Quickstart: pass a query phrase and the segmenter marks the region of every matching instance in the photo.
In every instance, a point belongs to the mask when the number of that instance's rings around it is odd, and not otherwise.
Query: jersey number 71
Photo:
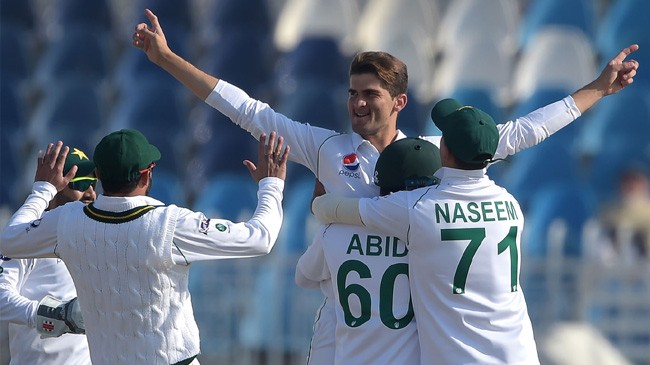
[[[453,284],[453,294],[464,294],[468,273],[474,257],[479,247],[486,237],[485,228],[462,228],[458,229],[441,229],[441,241],[471,241],[463,253],[455,272]],[[518,264],[518,256],[517,235],[518,227],[511,226],[509,232],[504,239],[499,242],[497,246],[497,254],[500,254],[509,248],[511,265],[510,266],[510,288],[511,292],[516,292],[518,284],[517,280]]]

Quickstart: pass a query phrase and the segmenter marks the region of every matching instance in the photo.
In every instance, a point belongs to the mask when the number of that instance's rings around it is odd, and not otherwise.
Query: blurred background
[[[125,127],[139,128],[163,153],[156,170],[153,197],[231,220],[247,220],[256,206],[256,188],[241,160],[256,157],[256,143],[252,137],[186,91],[180,83],[148,61],[144,54],[130,45],[135,24],[146,20],[142,9],[149,8],[157,14],[172,49],[207,72],[227,80],[295,120],[340,131],[349,131],[346,107],[349,62],[356,51],[384,49],[406,62],[410,76],[408,105],[400,115],[398,127],[410,136],[439,134],[428,115],[434,102],[449,96],[489,112],[497,122],[511,120],[560,99],[593,80],[622,48],[636,42],[641,49],[632,56],[642,64],[633,85],[619,94],[607,98],[544,143],[492,166],[488,174],[517,197],[526,215],[521,276],[543,364],[650,364],[650,75],[645,69],[650,63],[650,1],[640,0],[73,0],[0,0],[0,222],[3,226],[12,212],[19,207],[32,187],[37,151],[56,139],[92,154],[95,145],[106,133]],[[196,263],[189,278],[195,313],[201,331],[202,364],[305,364],[315,313],[323,298],[319,291],[299,289],[293,282],[296,261],[309,244],[317,224],[309,212],[314,177],[306,168],[291,163],[285,194],[285,223],[273,253],[263,258]],[[0,364],[8,364],[6,325],[2,325]]]

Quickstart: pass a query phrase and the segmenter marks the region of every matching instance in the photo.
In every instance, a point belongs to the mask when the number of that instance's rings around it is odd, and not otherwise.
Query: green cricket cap
[[[158,161],[161,157],[159,149],[148,142],[147,138],[140,132],[134,129],[124,129],[110,133],[101,140],[96,147],[93,155],[93,159],[99,174],[100,181],[123,182],[130,182],[139,178],[141,170],[148,168],[151,163]]]
[[[90,175],[95,169],[95,165],[93,161],[89,159],[85,153],[81,150],[77,148],[71,148],[68,153],[65,161],[63,173],[64,175],[68,173],[72,167],[76,165],[78,168],[75,177],[81,177]]]
[[[498,147],[499,135],[496,124],[490,115],[475,107],[463,105],[454,99],[444,99],[435,104],[431,112],[431,117],[436,126],[441,130],[445,144],[457,159],[467,164],[482,165],[492,159]]]
[[[439,148],[434,145],[430,142],[420,138],[403,138],[388,145],[382,152],[377,161],[374,174],[374,183],[379,186],[382,192],[393,192],[403,190],[408,187],[419,187],[432,185],[438,182],[433,174],[442,166],[440,156]]]

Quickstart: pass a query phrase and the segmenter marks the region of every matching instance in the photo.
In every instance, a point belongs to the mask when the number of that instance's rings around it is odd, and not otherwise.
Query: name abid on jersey
[[[347,255],[374,256],[397,257],[403,257],[408,254],[408,250],[405,244],[396,237],[354,233],[349,239],[346,252]]]
[[[435,215],[436,223],[467,223],[503,221],[510,221],[519,219],[515,207],[516,202],[509,200],[502,201],[486,201],[476,202],[472,201],[435,203]]]

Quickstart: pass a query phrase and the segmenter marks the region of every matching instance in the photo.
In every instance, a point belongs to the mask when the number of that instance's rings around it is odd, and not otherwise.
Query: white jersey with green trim
[[[420,354],[416,325],[409,293],[407,254],[408,250],[404,242],[394,237],[377,234],[363,227],[341,224],[333,224],[325,227],[319,232],[311,245],[298,261],[296,272],[298,282],[301,276],[308,281],[316,282],[331,279],[334,287],[334,298],[336,317],[336,329],[335,364],[374,365],[408,365],[419,364]]]
[[[443,168],[441,185],[407,192],[399,192],[386,197],[361,200],[359,207],[361,218],[368,228],[392,235],[406,241],[409,248],[410,287],[418,329],[423,364],[435,360],[436,364],[539,364],[533,331],[523,293],[519,284],[521,235],[525,221],[519,205],[513,196],[490,180],[481,170],[470,171]]]

